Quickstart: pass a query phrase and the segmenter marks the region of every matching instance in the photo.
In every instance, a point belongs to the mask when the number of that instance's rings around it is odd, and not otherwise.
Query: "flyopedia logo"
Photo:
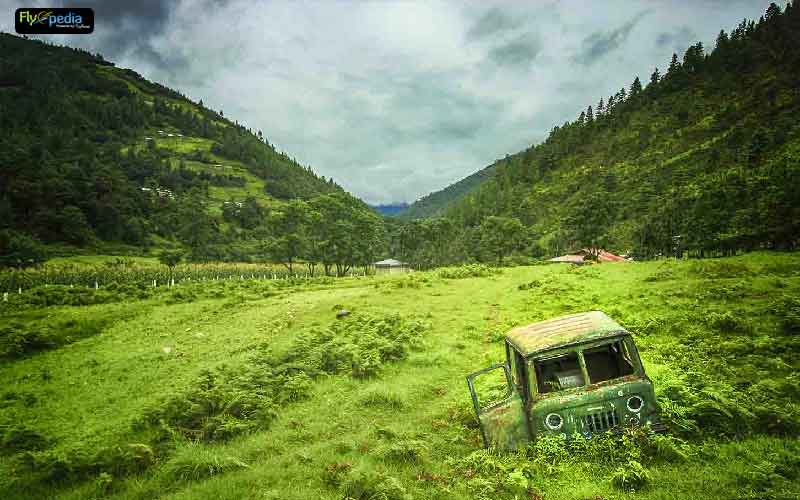
[[[15,24],[16,32],[20,34],[82,34],[91,33],[94,28],[94,11],[89,8],[20,8],[15,11]]]

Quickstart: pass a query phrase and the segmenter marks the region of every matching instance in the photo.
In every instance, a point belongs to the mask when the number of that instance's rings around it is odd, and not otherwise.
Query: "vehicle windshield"
[[[589,383],[596,383],[614,379],[634,373],[634,363],[626,342],[621,339],[614,342],[582,351],[589,378]]]
[[[630,340],[622,339],[616,339],[605,344],[584,349],[576,348],[576,350],[555,355],[545,355],[533,360],[532,365],[535,371],[537,382],[537,389],[539,393],[550,393],[611,380],[635,373],[635,363],[631,348],[629,344]],[[583,356],[586,372],[582,369],[579,356]],[[588,375],[588,381],[584,378]]]
[[[576,352],[569,352],[560,355],[537,359],[534,362],[538,384],[538,393],[546,393],[553,392],[585,385],[583,374]]]

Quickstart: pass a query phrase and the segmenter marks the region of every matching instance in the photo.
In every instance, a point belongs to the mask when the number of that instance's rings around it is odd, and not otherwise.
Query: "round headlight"
[[[628,410],[632,412],[637,413],[642,409],[644,402],[640,396],[635,395],[628,398],[626,405]]]
[[[563,425],[563,418],[559,414],[555,413],[549,413],[545,418],[545,424],[549,430],[559,430]]]

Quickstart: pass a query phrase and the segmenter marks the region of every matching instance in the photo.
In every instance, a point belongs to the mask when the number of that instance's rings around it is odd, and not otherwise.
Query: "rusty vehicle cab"
[[[617,431],[626,426],[650,426],[657,431],[664,429],[659,420],[652,382],[646,375],[630,333],[601,311],[593,311],[556,318],[513,329],[505,335],[506,361],[468,375],[467,381],[486,447],[511,450],[542,435],[557,434],[569,439],[577,435],[588,437],[600,432]]]

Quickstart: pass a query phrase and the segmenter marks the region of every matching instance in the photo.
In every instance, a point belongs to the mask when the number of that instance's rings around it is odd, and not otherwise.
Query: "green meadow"
[[[191,283],[146,290],[126,287],[85,291],[104,299],[71,306],[63,286],[29,290],[0,305],[0,498],[14,498],[422,499],[800,498],[800,361],[800,254],[755,253],[722,259],[492,268],[476,265],[391,276]],[[464,375],[503,359],[503,335],[509,328],[559,315],[600,308],[632,331],[670,431],[660,435],[637,432],[566,445],[558,439],[543,439],[512,455],[484,451],[473,415]],[[341,308],[351,313],[336,319]]]

